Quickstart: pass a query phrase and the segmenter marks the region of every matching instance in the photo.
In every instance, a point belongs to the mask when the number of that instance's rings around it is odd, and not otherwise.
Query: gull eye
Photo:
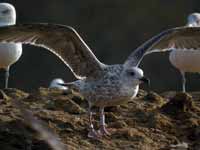
[[[135,76],[135,72],[131,71],[129,73],[130,76]]]
[[[5,14],[9,13],[9,10],[7,9],[5,10],[3,10],[2,13]]]

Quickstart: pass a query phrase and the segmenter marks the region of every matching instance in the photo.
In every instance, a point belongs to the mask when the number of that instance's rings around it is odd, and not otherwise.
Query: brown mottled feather
[[[89,48],[73,28],[68,26],[51,24],[25,24],[21,25],[17,25],[8,27],[4,27],[0,28],[0,41],[17,43],[17,42],[39,46],[46,48],[58,56],[71,70],[77,78],[88,77],[96,77],[101,75],[101,70],[104,65],[100,62],[98,60]]]

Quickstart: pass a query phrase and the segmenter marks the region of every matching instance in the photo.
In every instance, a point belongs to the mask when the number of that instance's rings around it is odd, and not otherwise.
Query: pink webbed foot
[[[100,139],[101,137],[98,132],[97,133],[94,129],[90,129],[88,135],[89,138],[96,139]]]
[[[106,125],[101,125],[99,130],[98,131],[99,135],[104,136],[110,136],[111,134],[112,133],[108,132],[105,126]]]

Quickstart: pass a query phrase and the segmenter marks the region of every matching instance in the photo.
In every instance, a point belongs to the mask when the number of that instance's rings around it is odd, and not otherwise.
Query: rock
[[[117,129],[122,128],[126,128],[127,126],[126,122],[121,120],[117,120],[119,121],[109,123],[109,128],[113,128]]]
[[[156,93],[151,91],[152,92],[150,92],[144,97],[144,101],[145,100],[149,102],[154,103],[161,105],[165,103],[165,100],[160,96]]]
[[[34,94],[34,95],[38,95],[47,97],[58,96],[67,95],[70,94],[66,92],[66,94],[64,90],[56,88],[44,88],[40,87]]]
[[[189,146],[188,147],[188,143],[183,142],[183,143],[176,144],[172,144],[169,146],[171,149],[172,150],[188,150]]]
[[[168,92],[164,92],[160,94],[160,95],[166,99],[170,99],[174,97],[176,94],[176,92],[174,91],[166,91]]]
[[[104,111],[107,112],[114,112],[117,113],[115,112],[120,113],[121,109],[119,108],[121,108],[119,104],[118,106],[106,107]]]
[[[118,120],[119,118],[120,117],[116,115],[112,112],[108,113],[106,113],[106,120],[109,122],[114,122]]]
[[[200,150],[200,139],[198,139],[193,145],[193,150]]]
[[[184,113],[190,112],[195,110],[196,109],[197,109],[193,102],[192,97],[192,96],[186,93],[177,93],[172,99],[161,108],[161,110],[165,113],[176,116],[179,114]]]
[[[4,89],[3,92],[8,96],[14,99],[18,99],[18,98],[22,99],[28,97],[29,95],[29,94],[25,92],[18,89],[12,88],[7,88],[9,89]]]
[[[167,130],[169,131],[173,129],[173,125],[170,119],[167,117],[161,114],[157,113],[152,113],[152,115],[149,115],[148,127],[149,127],[162,130]]]
[[[199,118],[189,117],[191,118],[185,119],[184,123],[187,127],[192,128],[194,128],[200,126],[200,119]]]
[[[64,107],[64,111],[74,114],[79,114],[86,113],[86,110],[82,108],[77,104],[73,101],[71,100],[70,100],[66,101],[66,103],[62,106]]]
[[[137,97],[143,97],[147,95],[147,92],[141,89],[139,89],[139,91],[137,95]]]
[[[3,90],[0,90],[0,101],[3,100],[8,100],[9,98],[4,92]]]
[[[84,98],[76,96],[74,96],[70,99],[80,106],[87,109],[88,108],[88,104],[87,100],[84,99]]]
[[[123,129],[119,129],[115,132],[113,136],[116,138],[117,137],[123,139],[125,139],[133,141],[140,141],[140,140],[144,142],[145,140],[145,135],[143,133],[138,130],[134,128],[125,128]]]
[[[59,97],[59,99],[51,100],[47,103],[45,107],[48,109],[55,110],[62,110],[66,112],[68,112],[72,114],[81,114],[86,112],[85,109],[81,108],[80,106],[70,99],[65,97]]]
[[[195,141],[199,140],[200,138],[200,126],[196,127],[188,129],[189,131],[190,129],[190,132],[188,136],[188,139]]]

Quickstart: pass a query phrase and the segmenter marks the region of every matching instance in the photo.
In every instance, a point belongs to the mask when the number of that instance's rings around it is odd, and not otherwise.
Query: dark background
[[[64,24],[72,26],[77,30],[99,59],[101,61],[107,64],[119,63],[123,63],[129,54],[137,47],[151,37],[165,29],[185,25],[187,14],[194,12],[200,12],[200,0],[194,0],[133,0],[70,0],[4,0],[3,2],[9,2],[15,6],[17,13],[17,22],[20,23],[46,22]],[[52,79],[57,78],[62,78],[66,81],[71,81],[75,79],[67,67],[55,56],[45,49],[25,45],[23,48],[23,54],[19,61],[11,67],[9,87],[12,87],[22,89],[28,91],[36,89],[41,86],[47,87]],[[151,79],[151,89],[159,92],[171,90],[181,90],[181,80],[179,72],[170,64],[167,53],[163,54],[153,54],[144,58],[140,67],[144,69],[145,75]],[[200,76],[197,74],[189,74],[187,87],[189,91],[200,89]]]

